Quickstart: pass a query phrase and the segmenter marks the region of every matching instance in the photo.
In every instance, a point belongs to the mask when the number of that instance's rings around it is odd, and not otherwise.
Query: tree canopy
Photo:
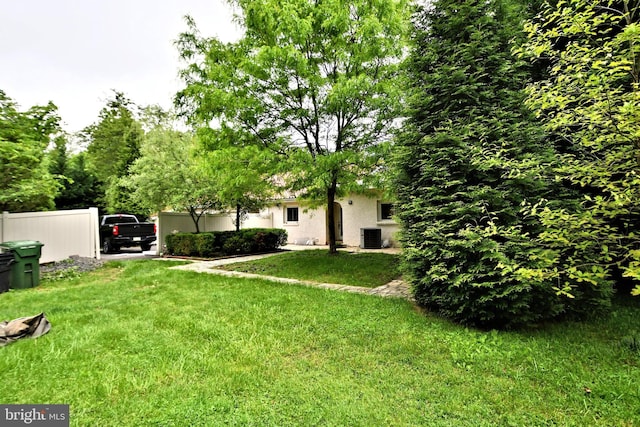
[[[139,157],[130,168],[130,175],[120,179],[121,184],[129,191],[133,198],[149,212],[155,212],[167,209],[189,212],[197,231],[200,231],[199,220],[204,213],[213,208],[217,208],[221,206],[218,200],[218,184],[202,164],[202,159],[197,156],[198,143],[191,133],[176,131],[166,121],[160,120],[142,138]]]
[[[177,95],[177,104],[193,124],[206,127],[214,123],[216,140],[241,146],[256,145],[278,154],[280,168],[272,172],[286,181],[288,188],[315,203],[326,203],[329,223],[333,221],[333,204],[337,195],[361,185],[382,160],[374,147],[388,139],[401,97],[398,81],[398,66],[403,50],[408,8],[403,0],[348,1],[334,0],[311,2],[304,0],[239,0],[233,3],[241,9],[238,19],[245,29],[245,35],[239,42],[225,44],[214,38],[202,38],[191,20],[189,32],[181,35],[178,44],[182,58],[190,64],[181,72],[187,87]],[[336,250],[335,230],[330,226],[329,242],[332,251]]]
[[[45,151],[54,136],[60,132],[59,119],[56,106],[51,102],[44,106],[34,106],[23,112],[19,110],[17,104],[0,89],[0,171],[0,211],[11,211],[18,212],[38,210],[48,210],[54,208],[54,199],[59,189],[58,184],[49,172],[45,159]]]
[[[271,174],[274,169],[275,156],[268,150],[263,150],[254,145],[244,146],[238,146],[231,144],[221,145],[219,141],[215,141],[215,148],[207,144],[209,131],[200,132],[201,143],[199,152],[202,162],[203,173],[210,177],[216,184],[216,196],[220,204],[220,207],[235,211],[235,221],[236,230],[240,229],[241,224],[249,211],[256,211],[261,208],[278,193],[279,183],[274,180]]]
[[[517,52],[536,63],[550,64],[548,77],[529,86],[528,103],[551,134],[560,153],[560,162],[553,172],[558,180],[580,191],[583,200],[572,209],[561,209],[545,201],[529,206],[530,214],[539,218],[547,230],[536,242],[542,248],[540,274],[561,284],[563,292],[574,293],[576,280],[604,287],[628,277],[636,284],[634,294],[640,294],[640,249],[638,238],[640,211],[640,33],[640,0],[605,1],[575,0],[547,4],[538,17],[527,23],[528,42]]]
[[[97,206],[101,198],[100,187],[96,177],[87,169],[86,160],[86,152],[70,153],[68,149],[68,143],[66,135],[60,135],[54,139],[53,146],[48,153],[49,161],[49,171],[59,183],[60,189],[54,200],[56,209],[78,209],[93,206]]]
[[[103,204],[109,213],[124,212],[139,214],[144,214],[141,209],[130,197],[130,193],[127,188],[123,187],[120,179],[128,174],[129,168],[134,161],[139,157],[140,141],[144,134],[141,123],[137,119],[132,110],[134,105],[123,93],[114,91],[113,99],[107,100],[105,107],[100,111],[98,121],[86,128],[83,132],[88,143],[87,150],[87,160],[91,172],[95,174],[102,186]]]

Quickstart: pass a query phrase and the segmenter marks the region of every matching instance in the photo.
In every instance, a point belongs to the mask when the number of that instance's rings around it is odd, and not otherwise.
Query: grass
[[[231,278],[169,269],[170,262],[139,260],[115,263],[79,277],[47,282],[37,288],[0,294],[0,320],[46,312],[53,326],[49,334],[34,340],[25,339],[0,349],[0,403],[69,403],[72,426],[215,426],[219,425],[278,426],[300,425],[349,426],[627,426],[640,425],[640,354],[627,342],[640,331],[640,307],[637,300],[617,305],[612,317],[588,323],[565,323],[525,332],[482,332],[461,327],[415,309],[410,302],[257,280]]]
[[[399,277],[400,273],[397,267],[398,259],[396,255],[381,253],[353,253],[340,251],[336,254],[330,255],[327,250],[305,250],[288,252],[274,256],[253,261],[230,264],[218,268],[229,270],[301,280],[374,288],[385,284]]]

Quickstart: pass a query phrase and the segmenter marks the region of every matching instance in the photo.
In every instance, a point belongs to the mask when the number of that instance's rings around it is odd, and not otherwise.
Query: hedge
[[[274,251],[287,243],[287,234],[285,230],[279,229],[254,228],[235,231],[222,231],[198,233],[177,233],[166,236],[166,254],[170,255],[181,256],[203,257],[207,258],[221,256],[258,253]]]

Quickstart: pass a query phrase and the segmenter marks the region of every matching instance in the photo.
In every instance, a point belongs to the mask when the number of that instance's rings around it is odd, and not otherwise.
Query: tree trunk
[[[189,208],[189,213],[191,217],[196,229],[196,233],[200,233],[199,224],[199,222],[201,215],[197,215],[197,213],[194,208]]]
[[[337,179],[334,174],[332,179],[331,184],[327,190],[327,211],[329,238],[329,254],[336,254],[337,252],[336,236],[335,223],[335,214],[334,205],[336,193],[337,183]]]
[[[240,225],[241,209],[241,205],[238,203],[236,206],[236,231],[237,233],[240,229]]]

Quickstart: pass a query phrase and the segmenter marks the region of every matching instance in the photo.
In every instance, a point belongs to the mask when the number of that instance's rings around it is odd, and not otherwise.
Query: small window
[[[380,219],[383,220],[391,220],[393,219],[394,211],[394,205],[391,203],[380,203]]]
[[[299,211],[298,207],[287,207],[286,210],[286,221],[287,223],[292,222],[298,222],[299,220]]]

